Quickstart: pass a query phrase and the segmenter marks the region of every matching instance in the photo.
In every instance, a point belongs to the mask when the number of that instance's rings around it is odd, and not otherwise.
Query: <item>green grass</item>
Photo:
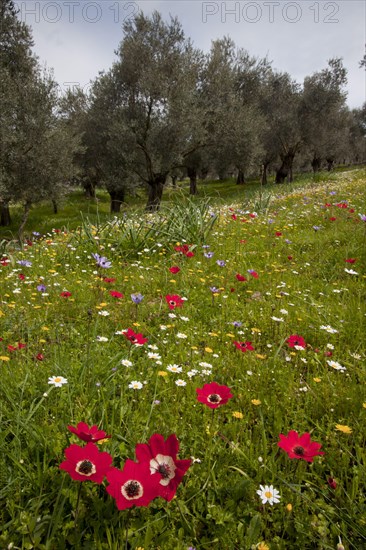
[[[47,219],[49,204],[32,211],[27,230],[48,233],[23,250],[9,249],[10,264],[0,266],[0,363],[1,367],[0,406],[1,435],[0,460],[0,548],[185,550],[266,548],[284,550],[289,548],[335,550],[340,537],[346,549],[360,550],[366,542],[365,465],[366,408],[365,381],[366,225],[357,214],[366,212],[364,196],[365,170],[356,170],[316,179],[302,179],[291,186],[267,186],[262,196],[255,182],[242,187],[216,182],[200,185],[200,196],[191,200],[180,191],[167,193],[160,215],[144,215],[140,204],[134,204],[117,223],[108,216],[108,195],[98,191],[98,204],[82,200],[78,190],[68,197],[58,215]],[[59,466],[70,443],[85,445],[66,429],[82,421],[95,424],[112,436],[99,447],[112,455],[114,467],[122,468],[127,458],[134,459],[136,443],[147,443],[152,434],[176,435],[180,442],[179,459],[194,458],[171,503],[158,498],[148,506],[119,511],[106,489],[109,483],[75,482]],[[312,440],[320,443],[325,456],[315,456],[313,463],[292,459],[278,447],[279,435],[292,431],[311,434]],[[233,398],[214,411],[197,401],[196,389],[211,381],[230,387]],[[257,492],[259,485],[272,485],[281,493],[279,504],[262,504]],[[119,331],[129,328],[143,334],[149,341],[141,347],[132,346]],[[169,309],[164,296],[174,294],[187,298],[182,308]],[[296,333],[308,343],[305,350],[290,348],[285,340]],[[110,269],[97,268],[92,252],[104,255],[113,263]],[[175,250],[176,245],[190,244],[195,256],[188,258]],[[47,384],[50,376],[64,376],[68,382],[60,388]],[[240,352],[232,341],[250,341],[255,351]],[[129,296],[138,291],[145,297],[137,307]],[[123,300],[111,297],[111,289],[125,294]],[[346,371],[336,370],[326,361],[338,362]],[[142,382],[142,389],[130,389],[131,381]],[[29,268],[18,264],[21,259],[33,262]],[[181,267],[175,276],[168,270],[173,265]],[[338,430],[337,425],[348,426],[350,434]],[[176,374],[168,366],[176,364],[182,371]],[[327,478],[334,478],[337,486],[332,490]],[[321,328],[329,325],[338,332],[331,333]],[[247,273],[251,268],[259,274],[257,279]],[[51,229],[64,227],[69,231],[56,233]],[[238,272],[247,278],[246,282],[237,281]],[[335,204],[348,200],[347,209]],[[116,279],[113,283],[104,282],[104,276]],[[41,283],[47,287],[45,292],[36,289]],[[214,252],[213,258],[204,257],[208,250]]]

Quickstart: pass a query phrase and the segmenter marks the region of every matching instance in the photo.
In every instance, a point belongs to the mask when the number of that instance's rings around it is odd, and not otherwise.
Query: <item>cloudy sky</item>
[[[251,55],[269,58],[276,69],[289,72],[298,82],[302,82],[304,77],[325,67],[329,58],[342,57],[348,72],[348,103],[351,108],[361,106],[365,99],[365,71],[359,68],[359,62],[363,56],[366,39],[365,33],[366,5],[363,0],[299,0],[295,1],[279,0],[231,1],[163,0],[138,0],[134,1],[100,0],[93,1],[85,0],[16,0],[20,18],[32,27],[36,53],[42,63],[53,69],[55,78],[63,90],[78,83],[85,89],[100,71],[108,69],[116,58],[114,52],[123,37],[122,24],[140,10],[147,14],[158,9],[167,20],[169,15],[178,16],[187,35],[191,38],[195,46],[208,52],[212,40],[228,35],[234,40],[237,46],[247,49]]]

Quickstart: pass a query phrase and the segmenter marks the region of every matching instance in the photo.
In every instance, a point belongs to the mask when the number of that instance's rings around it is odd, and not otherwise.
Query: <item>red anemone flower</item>
[[[276,231],[278,232],[275,232],[276,237],[278,237],[282,236],[282,232]]]
[[[354,258],[348,258],[350,259],[345,259],[345,262],[352,264],[354,264],[357,260]]]
[[[166,295],[165,298],[168,305],[171,310],[175,309],[177,307],[182,307],[184,302],[183,302],[182,298],[178,295]]]
[[[103,482],[104,478],[109,470],[111,469],[112,457],[108,452],[100,452],[97,446],[93,443],[89,442],[86,446],[82,447],[75,444],[70,445],[65,451],[66,460],[60,464],[59,468],[68,472],[72,479],[79,481],[85,481],[89,480],[99,484]]]
[[[119,511],[134,506],[148,506],[153,499],[158,496],[158,488],[159,480],[157,477],[150,474],[149,462],[137,463],[127,458],[122,471],[116,468],[111,468],[107,474],[107,479],[110,484],[106,490],[115,500]]]
[[[278,446],[284,450],[291,459],[302,459],[312,464],[314,456],[320,455],[324,455],[324,452],[318,450],[323,446],[316,442],[311,442],[310,433],[305,433],[300,436],[296,431],[290,431],[287,436],[280,434],[280,442],[278,442]]]
[[[238,273],[237,275],[236,273],[236,279],[239,281],[247,281],[247,278],[242,275]]]
[[[71,296],[72,295],[71,293],[67,291],[64,291],[60,293],[60,296],[66,298]]]
[[[42,353],[38,353],[36,356],[36,359],[40,361],[43,361],[44,359],[44,355]]]
[[[213,409],[227,403],[229,399],[233,397],[230,388],[224,385],[220,385],[215,382],[210,383],[206,384],[201,388],[196,388],[197,398],[199,402],[203,403],[209,407]]]
[[[127,330],[123,331],[124,336],[133,344],[136,345],[141,345],[145,344],[148,340],[148,338],[146,338],[140,333],[135,333],[132,329],[128,328]]]
[[[179,442],[175,434],[170,435],[165,442],[163,436],[159,434],[154,434],[149,440],[148,444],[137,444],[135,449],[136,457],[139,462],[148,462],[151,476],[157,478],[159,482],[158,489],[158,495],[168,501],[172,500],[181,481],[185,473],[191,464],[192,460],[188,459],[178,460],[177,456],[179,449]]]
[[[124,298],[124,295],[121,293],[117,291],[109,291],[109,294],[113,297],[117,299],[120,299]]]
[[[105,439],[112,437],[110,435],[106,435],[106,432],[98,429],[97,425],[93,425],[89,428],[87,424],[83,422],[79,422],[76,428],[72,425],[67,426],[68,430],[76,435],[80,440],[88,442],[96,442]]]
[[[26,344],[19,342],[18,341],[17,347],[18,345],[18,349],[22,349],[26,348]]]
[[[286,341],[289,347],[292,348],[296,347],[297,346],[303,348],[307,347],[306,346],[306,343],[303,337],[296,334],[292,335],[286,340]]]
[[[185,244],[183,245],[174,247],[175,251],[180,252],[187,257],[193,257],[194,255],[194,253],[190,251],[189,246]]]
[[[104,279],[103,277],[103,281],[106,283],[113,283],[117,280],[114,278],[105,277]]]
[[[173,274],[177,274],[180,270],[181,269],[177,266],[173,266],[169,268],[169,271]]]
[[[249,341],[243,342],[234,341],[233,343],[237,349],[238,349],[243,352],[252,351],[254,351],[254,349],[250,342]]]
[[[18,278],[23,281],[24,279],[25,281],[25,275],[21,273],[18,275]]]

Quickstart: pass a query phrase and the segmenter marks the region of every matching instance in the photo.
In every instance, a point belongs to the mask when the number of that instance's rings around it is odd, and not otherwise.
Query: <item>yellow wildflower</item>
[[[348,426],[346,425],[336,424],[336,429],[341,432],[346,434],[350,434],[352,433],[352,429]]]

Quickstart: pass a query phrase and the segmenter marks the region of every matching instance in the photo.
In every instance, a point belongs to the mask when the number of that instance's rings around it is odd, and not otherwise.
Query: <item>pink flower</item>
[[[202,403],[213,409],[227,403],[229,399],[233,397],[230,388],[224,385],[220,385],[215,382],[210,383],[206,384],[201,388],[196,389],[197,396],[197,400]]]
[[[79,481],[87,481],[89,480],[99,484],[103,482],[104,478],[111,467],[112,457],[108,452],[100,452],[98,448],[95,444],[90,442],[84,447],[74,444],[70,445],[65,451],[66,460],[60,464],[59,468],[68,472],[72,479]]]
[[[290,431],[287,436],[280,434],[280,442],[278,442],[278,446],[284,450],[291,459],[302,459],[312,464],[314,456],[320,455],[324,455],[324,452],[318,450],[323,446],[316,442],[311,442],[310,433],[305,433],[300,436],[296,431]]]
[[[169,501],[173,498],[180,483],[185,473],[191,464],[191,459],[178,460],[177,456],[179,449],[179,442],[175,434],[170,435],[165,442],[163,436],[159,434],[153,434],[149,440],[148,444],[136,444],[136,457],[139,462],[148,462],[151,476],[157,478],[159,482],[158,489],[158,495]]]

